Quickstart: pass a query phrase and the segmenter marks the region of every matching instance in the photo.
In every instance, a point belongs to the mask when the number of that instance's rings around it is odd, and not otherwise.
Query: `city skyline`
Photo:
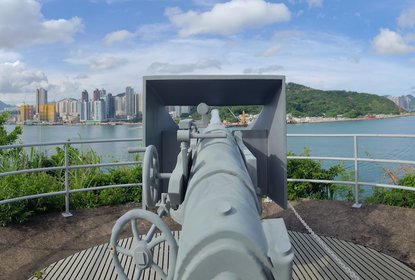
[[[415,4],[413,0],[346,1],[334,0],[179,0],[172,1],[160,0],[133,1],[129,0],[76,0],[72,1],[50,0],[0,0],[0,100],[8,104],[20,104],[32,102],[34,97],[31,93],[34,88],[43,87],[49,91],[51,100],[77,96],[83,89],[104,88],[113,93],[127,84],[137,89],[142,88],[142,77],[148,75],[195,74],[273,74],[286,76],[288,82],[293,82],[324,90],[333,89],[354,91],[396,96],[415,93]]]
[[[136,118],[141,116],[142,108],[142,101],[141,94],[135,92],[131,86],[127,86],[125,92],[114,95],[104,89],[94,89],[91,96],[85,88],[81,93],[78,98],[66,97],[58,101],[54,101],[48,102],[48,91],[43,88],[39,88],[35,90],[36,99],[36,103],[32,105],[30,104],[24,104],[19,106],[20,115],[18,122],[34,121],[39,122],[67,122],[72,123],[93,121],[98,122],[104,122],[110,120],[127,120]]]

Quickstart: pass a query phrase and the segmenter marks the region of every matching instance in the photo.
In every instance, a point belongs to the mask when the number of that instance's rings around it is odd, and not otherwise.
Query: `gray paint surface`
[[[211,106],[254,105],[264,105],[263,109],[256,122],[243,132],[244,142],[258,160],[258,186],[264,195],[267,195],[281,206],[286,208],[287,195],[286,176],[286,142],[285,99],[285,77],[269,75],[225,75],[221,76],[211,75],[179,75],[175,76],[147,76],[143,78],[144,94],[144,145],[155,145],[160,153],[161,172],[172,172],[180,149],[175,137],[178,127],[166,111],[165,106],[173,105],[196,106],[203,102]],[[166,183],[164,189],[168,188]]]

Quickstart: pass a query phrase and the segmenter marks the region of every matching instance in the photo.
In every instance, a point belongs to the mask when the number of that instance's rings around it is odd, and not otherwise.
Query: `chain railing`
[[[47,167],[27,169],[24,169],[0,173],[0,179],[5,176],[16,175],[26,173],[51,171],[64,170],[64,190],[60,191],[36,194],[0,200],[0,205],[25,200],[54,196],[65,195],[65,212],[61,215],[68,217],[72,216],[70,209],[70,195],[74,193],[101,190],[111,188],[140,187],[142,183],[136,182],[138,183],[123,184],[100,186],[76,189],[71,189],[70,186],[69,174],[70,170],[86,168],[100,168],[131,165],[141,164],[143,161],[125,161],[105,163],[78,165],[70,165],[69,156],[69,146],[71,145],[104,143],[127,142],[138,142],[143,140],[140,138],[124,138],[122,139],[112,139],[75,141],[51,142],[35,144],[24,144],[0,146],[0,151],[9,149],[54,146],[63,146],[64,154],[64,165],[60,166]],[[144,151],[144,149],[137,148],[136,151]],[[123,151],[127,154],[127,150]]]
[[[288,178],[287,182],[302,182],[319,183],[332,184],[349,185],[354,186],[354,201],[353,208],[360,208],[361,204],[359,196],[360,190],[360,186],[383,187],[381,188],[397,189],[415,191],[415,187],[404,186],[400,185],[387,184],[372,182],[365,182],[359,181],[359,173],[358,162],[386,163],[401,164],[415,165],[415,161],[405,160],[377,159],[364,157],[360,157],[358,151],[358,140],[361,138],[411,138],[415,139],[415,135],[405,134],[287,134],[288,138],[292,137],[313,138],[351,138],[353,141],[353,157],[334,157],[312,156],[287,156],[288,160],[292,159],[305,160],[324,160],[354,162],[354,181],[323,180],[308,178]]]

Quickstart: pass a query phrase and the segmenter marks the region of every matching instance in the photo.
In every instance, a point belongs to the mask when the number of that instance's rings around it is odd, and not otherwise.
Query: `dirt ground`
[[[134,204],[73,211],[74,216],[69,218],[63,218],[59,212],[36,216],[23,225],[16,225],[5,227],[0,227],[0,279],[27,279],[35,272],[47,266],[52,263],[77,252],[109,241],[111,230],[116,220],[127,211],[141,206]],[[295,208],[316,233],[358,243],[378,250],[396,258],[415,268],[415,209],[409,209],[379,205],[365,205],[360,209],[353,209],[350,202],[304,200],[300,202],[292,202]],[[272,203],[264,203],[263,218],[283,217],[289,230],[305,232],[304,228],[294,215],[291,210],[284,210]],[[180,226],[169,220],[167,221],[173,230],[179,230]],[[140,231],[145,233],[148,225],[142,225]]]

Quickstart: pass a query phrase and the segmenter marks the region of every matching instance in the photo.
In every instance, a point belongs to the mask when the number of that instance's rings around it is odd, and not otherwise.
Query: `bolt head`
[[[143,269],[144,269],[150,266],[152,262],[152,258],[153,258],[151,251],[149,250],[145,244],[140,244],[134,249],[133,258],[134,262],[137,266],[138,268]]]
[[[225,201],[220,201],[217,207],[217,213],[220,215],[226,216],[230,214],[231,214],[233,208],[232,205]]]

